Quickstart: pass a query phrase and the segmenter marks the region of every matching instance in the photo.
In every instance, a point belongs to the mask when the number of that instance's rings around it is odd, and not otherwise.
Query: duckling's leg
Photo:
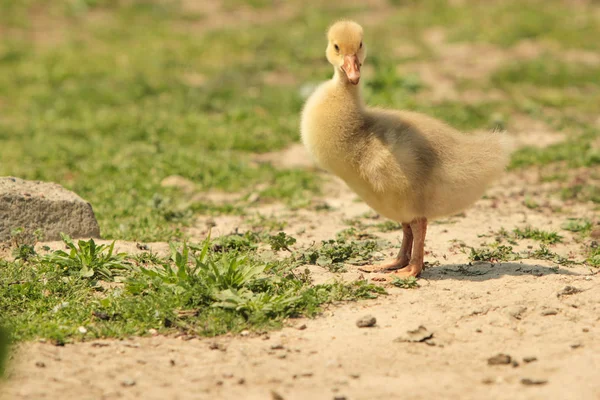
[[[387,263],[380,265],[372,265],[359,267],[359,270],[365,272],[390,272],[405,267],[409,264],[411,258],[413,243],[413,235],[411,225],[407,223],[402,223],[403,234],[403,238],[400,251],[395,259]]]
[[[403,268],[393,272],[392,274],[402,278],[419,276],[423,268],[424,262],[424,247],[427,228],[427,218],[417,218],[411,222],[410,226],[414,239],[412,251],[408,265]]]

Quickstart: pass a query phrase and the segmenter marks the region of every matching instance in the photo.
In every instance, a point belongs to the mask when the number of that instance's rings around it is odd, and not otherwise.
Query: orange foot
[[[419,276],[423,268],[423,265],[411,264],[409,264],[409,265],[401,269],[394,271],[390,274],[392,278],[395,277],[402,278],[415,277],[415,278]]]
[[[396,259],[392,261],[384,264],[378,265],[370,265],[360,266],[358,269],[361,271],[369,273],[385,273],[399,270],[404,267],[406,267],[409,263],[408,261]]]
[[[383,274],[378,274],[369,279],[372,281],[377,282],[384,282],[391,283],[396,278],[405,279],[411,277],[415,277],[415,278],[419,276],[423,268],[415,264],[411,264],[403,268],[391,271],[391,273]],[[389,270],[378,270],[372,272],[389,272]]]

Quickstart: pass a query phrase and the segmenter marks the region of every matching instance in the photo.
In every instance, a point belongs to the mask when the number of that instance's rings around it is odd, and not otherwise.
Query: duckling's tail
[[[507,158],[510,158],[510,156],[517,148],[517,142],[515,138],[510,135],[507,131],[503,130],[496,130],[491,133],[498,140],[502,153],[506,155]]]
[[[477,135],[476,140],[479,152],[477,152],[481,157],[479,174],[483,180],[494,180],[504,172],[510,161],[510,157],[516,148],[516,140],[505,131],[496,130],[482,135]]]

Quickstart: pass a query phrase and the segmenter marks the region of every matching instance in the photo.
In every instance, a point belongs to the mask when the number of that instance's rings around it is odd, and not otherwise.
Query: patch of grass
[[[216,252],[226,253],[231,252],[244,252],[256,250],[260,241],[261,241],[259,235],[253,232],[246,232],[243,234],[237,234],[237,233],[221,236],[213,240],[212,250]]]
[[[600,267],[600,246],[597,245],[599,244],[596,244],[589,247],[586,261],[590,266],[595,267]]]
[[[591,230],[592,226],[592,222],[586,219],[571,218],[566,221],[561,226],[562,229],[572,232],[578,232],[583,234],[587,234]]]
[[[498,86],[504,86],[507,84],[529,84],[538,87],[553,87],[560,88],[584,86],[598,86],[600,75],[600,67],[568,62],[545,55],[528,61],[521,61],[517,63],[512,63],[495,72],[492,78],[492,82]]]
[[[402,279],[397,277],[396,276],[392,282],[391,282],[394,286],[405,289],[412,289],[417,288],[420,286],[418,283],[417,279],[414,277],[410,277]]]
[[[122,253],[114,254],[114,241],[109,245],[97,245],[93,239],[87,241],[79,240],[77,244],[67,235],[61,234],[62,240],[69,249],[69,254],[62,250],[57,250],[49,254],[42,257],[40,261],[56,266],[58,270],[62,270],[65,275],[82,278],[90,278],[101,279],[107,281],[111,281],[118,277],[120,272],[129,268],[125,263],[126,254]]]
[[[545,244],[540,244],[540,246],[538,249],[528,252],[528,257],[531,258],[551,261],[556,263],[560,265],[570,265],[577,264],[577,262],[568,259],[556,253],[551,251]]]
[[[476,249],[472,247],[470,248],[469,259],[472,261],[477,261],[492,262],[492,263],[504,261],[514,261],[520,259],[521,257],[518,253],[514,252],[512,246],[508,246],[497,243],[492,243],[490,245]]]
[[[51,339],[58,343],[86,339],[147,334],[150,328],[166,334],[177,331],[192,335],[215,335],[247,329],[258,330],[279,327],[286,318],[296,316],[314,316],[325,303],[371,298],[383,293],[382,289],[364,282],[311,285],[307,276],[292,273],[295,264],[293,259],[271,262],[262,261],[253,250],[236,249],[228,252],[215,249],[215,243],[208,239],[200,244],[171,245],[171,256],[165,259],[146,254],[137,258],[140,263],[122,271],[123,282],[110,285],[90,285],[96,278],[87,274],[66,275],[62,266],[54,262],[14,262],[0,261],[0,307],[15,340],[20,341],[39,337]],[[74,254],[70,261],[85,258]],[[79,245],[75,252],[87,247]],[[85,254],[93,253],[84,249]]]
[[[560,194],[563,200],[576,200],[581,202],[585,202],[590,201],[594,203],[600,204],[600,188],[594,185],[586,184],[574,184],[562,189]]]
[[[529,209],[533,209],[531,210],[537,209],[539,208],[539,204],[534,200],[531,197],[527,196],[524,200],[524,205]]]
[[[569,167],[588,167],[600,164],[600,155],[597,149],[593,147],[592,143],[596,138],[600,137],[600,131],[591,128],[587,133],[575,136],[562,143],[554,144],[544,148],[525,147],[514,153],[511,161],[510,168],[518,168],[536,165],[544,165],[552,163],[562,162],[566,163]]]
[[[287,250],[285,251],[292,252],[289,247],[296,243],[296,239],[290,236],[283,232],[279,232],[277,235],[273,235],[269,236],[268,241],[271,247],[274,251]]]
[[[376,241],[371,240],[361,241],[347,241],[344,239],[339,238],[324,241],[316,248],[310,249],[301,254],[300,260],[305,263],[314,264],[325,267],[334,272],[340,272],[345,270],[344,264],[364,265],[371,260],[374,252],[380,249],[380,244]]]
[[[383,222],[375,225],[378,230],[382,232],[388,232],[400,230],[402,229],[402,227],[399,223],[389,220],[387,220]]]
[[[362,229],[359,229],[355,227],[351,227],[341,231],[336,234],[336,237],[338,240],[347,241],[355,240],[362,241],[369,239],[377,239],[377,237],[367,232]]]
[[[4,328],[2,324],[0,324],[0,379],[2,379],[4,374],[6,361],[8,359],[9,345],[9,336],[8,331]]]
[[[512,231],[517,239],[530,239],[534,240],[539,241],[545,244],[551,244],[560,243],[562,240],[562,236],[555,232],[549,232],[541,230],[537,228],[532,228],[531,226],[527,226],[524,228],[516,228]]]

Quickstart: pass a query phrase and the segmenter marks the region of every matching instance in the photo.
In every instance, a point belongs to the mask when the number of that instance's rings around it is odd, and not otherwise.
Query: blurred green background
[[[600,5],[598,1],[536,0],[474,1],[403,0],[328,1],[209,0],[0,0],[0,174],[58,182],[92,202],[104,237],[144,241],[179,238],[198,213],[243,212],[238,206],[183,200],[180,192],[160,185],[166,176],[179,175],[196,182],[198,191],[219,190],[249,192],[260,182],[261,201],[284,201],[291,207],[305,206],[319,189],[318,174],[300,169],[278,169],[268,163],[256,163],[253,154],[277,151],[298,140],[299,114],[306,94],[315,83],[330,77],[331,69],[324,58],[325,30],[336,18],[352,18],[364,25],[369,55],[365,69],[365,98],[371,104],[422,110],[465,130],[503,128],[523,136],[538,121],[557,142],[545,147],[526,147],[514,155],[512,168],[540,168],[544,179],[568,179],[565,167],[585,168],[591,180],[599,178],[600,151],[598,109],[600,102]],[[569,186],[562,196],[600,203],[598,186]]]

